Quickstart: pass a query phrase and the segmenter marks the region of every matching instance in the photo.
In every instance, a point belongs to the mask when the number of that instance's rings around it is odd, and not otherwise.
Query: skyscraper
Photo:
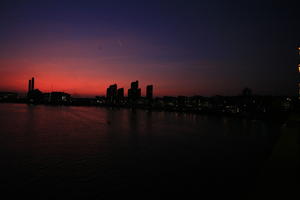
[[[31,77],[33,78],[29,80],[28,83],[28,92],[29,92],[34,90],[34,77]]]
[[[31,80],[29,80],[28,83],[28,94],[30,92],[32,87],[31,84]]]
[[[119,88],[117,91],[117,96],[119,100],[123,99],[124,97],[124,88]]]
[[[153,85],[148,85],[146,88],[146,98],[150,100],[153,98]]]
[[[119,88],[117,91],[117,103],[120,104],[124,102],[124,88]]]
[[[138,80],[136,81],[131,83],[131,88],[134,89],[138,89]]]
[[[33,92],[34,88],[34,77],[32,77],[31,82],[31,89]]]
[[[135,101],[141,97],[141,90],[142,89],[138,88],[138,81],[133,82],[131,83],[131,87],[132,88],[128,89],[128,98],[131,102]]]
[[[115,103],[117,99],[117,84],[112,84],[114,85],[110,85],[108,89],[107,87],[107,92],[106,96],[107,102],[111,103]]]

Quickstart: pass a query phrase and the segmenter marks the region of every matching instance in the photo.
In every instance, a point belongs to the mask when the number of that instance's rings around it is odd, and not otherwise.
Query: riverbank
[[[295,122],[300,122],[300,113],[293,112],[287,111],[253,112],[252,111],[246,112],[229,112],[225,110],[215,109],[194,109],[176,108],[172,108],[167,107],[167,108],[160,107],[142,106],[137,105],[133,106],[116,106],[108,105],[86,104],[68,104],[64,105],[50,104],[29,104],[25,102],[17,102],[19,104],[26,104],[32,106],[40,105],[51,106],[58,106],[91,107],[104,107],[110,109],[117,109],[115,110],[121,109],[142,110],[146,110],[150,112],[173,112],[178,113],[193,114],[211,116],[222,117],[239,118],[253,120],[259,120],[264,121],[270,123],[274,123],[283,124],[288,121]],[[10,104],[10,102],[0,102],[5,103]],[[16,102],[12,103],[12,104],[16,103]]]

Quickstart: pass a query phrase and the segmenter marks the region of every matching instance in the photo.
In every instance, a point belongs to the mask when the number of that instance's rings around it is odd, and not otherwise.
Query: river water
[[[92,107],[57,107],[40,105],[36,106],[21,104],[0,104],[0,156],[1,162],[0,171],[2,188],[12,196],[16,194],[33,198],[51,199],[82,198],[113,199],[120,198],[143,199],[152,199],[181,197],[187,199],[199,199],[207,195],[212,199],[217,198],[244,199],[255,187],[257,176],[261,167],[270,154],[274,140],[279,133],[279,129],[259,121],[222,117],[208,116],[170,112],[151,112],[143,110],[115,109]]]

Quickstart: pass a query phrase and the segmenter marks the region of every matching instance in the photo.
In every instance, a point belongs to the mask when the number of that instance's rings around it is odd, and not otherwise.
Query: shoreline
[[[288,122],[289,123],[300,123],[300,113],[292,111],[265,112],[265,113],[246,112],[234,113],[225,112],[220,110],[208,109],[204,110],[197,110],[182,108],[162,108],[140,105],[133,106],[125,105],[120,106],[116,105],[108,105],[86,104],[30,104],[26,102],[0,102],[2,104],[25,104],[29,106],[37,106],[39,105],[55,107],[97,107],[120,110],[119,109],[143,110],[150,112],[165,112],[185,114],[190,114],[210,116],[221,117],[226,117],[243,119],[254,120],[258,120],[266,122],[270,122],[283,124]]]

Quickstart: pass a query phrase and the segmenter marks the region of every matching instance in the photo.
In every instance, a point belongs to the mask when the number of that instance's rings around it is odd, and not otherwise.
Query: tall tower
[[[31,84],[31,90],[34,90],[34,77],[32,77]]]
[[[131,83],[131,88],[135,90],[138,89],[138,80],[136,81]]]
[[[117,96],[117,84],[112,84],[114,85],[110,85],[107,89],[107,93],[106,98],[109,103],[115,103]]]
[[[31,80],[29,80],[28,83],[28,92],[32,91],[31,90],[31,86],[32,88],[31,84]]]
[[[146,98],[150,100],[153,98],[153,85],[147,85],[146,90]]]

